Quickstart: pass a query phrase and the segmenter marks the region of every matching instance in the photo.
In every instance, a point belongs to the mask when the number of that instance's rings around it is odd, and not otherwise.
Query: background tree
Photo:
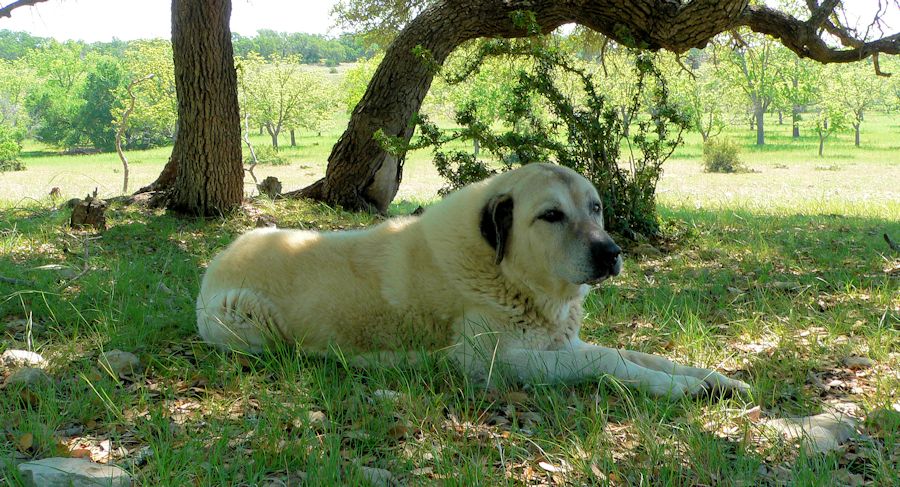
[[[83,56],[84,45],[73,42],[61,43],[52,41],[40,49],[29,52],[25,58],[28,65],[32,67],[39,81],[27,97],[25,102],[29,116],[34,124],[32,131],[36,139],[55,145],[64,145],[80,139],[76,131],[74,122],[81,108],[82,102],[80,95],[93,56]]]
[[[35,88],[36,78],[34,70],[22,59],[17,59],[12,61],[0,60],[0,123],[20,131],[24,134],[30,124],[30,120],[26,107],[26,99],[29,93]]]
[[[726,80],[745,94],[752,110],[757,135],[756,140],[757,145],[765,145],[765,115],[776,96],[776,85],[778,78],[778,72],[774,60],[774,41],[765,35],[744,34],[739,36],[731,48],[724,48],[721,74]]]
[[[860,63],[836,68],[829,67],[827,77],[833,87],[834,95],[843,108],[849,125],[853,127],[855,134],[855,146],[860,147],[860,129],[865,117],[865,112],[873,107],[881,100],[881,96],[887,84],[884,78],[880,78],[875,75],[871,66],[867,63]]]
[[[834,134],[847,128],[849,117],[847,107],[841,100],[843,94],[842,89],[829,75],[833,70],[829,67],[817,66],[815,70],[815,90],[816,94],[814,112],[806,123],[817,136],[819,141],[818,150],[818,155],[823,158],[825,142]]]
[[[669,82],[672,93],[672,99],[689,119],[693,130],[700,134],[704,142],[720,133],[725,126],[728,114],[738,111],[739,101],[744,94],[734,89],[733,85],[719,77],[717,68],[709,58],[710,52],[696,51],[687,63],[676,62],[673,55],[664,56],[662,66]]]
[[[82,102],[75,116],[73,130],[69,135],[69,139],[65,142],[70,146],[77,146],[87,143],[99,150],[110,151],[115,148],[116,125],[113,120],[121,110],[122,106],[119,91],[125,86],[125,73],[120,63],[112,58],[103,58],[97,62],[88,74],[80,94]]]
[[[264,126],[271,139],[273,148],[277,149],[279,145],[278,138],[285,124],[296,117],[309,84],[310,75],[302,71],[299,57],[292,55],[283,58],[278,54],[272,54],[270,62],[266,62],[257,53],[250,53],[247,58],[241,60],[241,89],[245,91],[243,98],[247,105],[246,109],[254,121]]]
[[[172,48],[170,40],[156,40],[130,41],[123,54],[123,62],[130,81],[152,77],[146,81],[138,84],[133,88],[135,107],[128,120],[125,136],[125,144],[131,148],[140,149],[172,143],[177,121],[177,105]],[[128,95],[123,92],[121,96],[125,101]]]
[[[301,73],[297,80],[300,96],[297,108],[286,118],[285,125],[289,129],[291,145],[296,146],[296,132],[301,130],[318,133],[336,110],[341,106],[338,94],[333,85],[321,75],[307,71]]]
[[[817,71],[813,62],[800,58],[793,53],[783,48],[776,48],[775,53],[775,62],[778,73],[778,78],[775,84],[775,94],[774,103],[780,111],[786,111],[791,112],[792,138],[800,138],[801,114],[807,106],[815,102],[816,91],[815,87],[816,81],[814,77]]]

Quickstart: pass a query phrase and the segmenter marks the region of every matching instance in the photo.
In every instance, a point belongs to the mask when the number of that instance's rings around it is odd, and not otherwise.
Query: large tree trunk
[[[289,130],[290,134],[290,143],[292,147],[295,147],[296,145],[295,130],[296,129],[292,128]]]
[[[761,146],[765,144],[764,121],[765,109],[757,108],[755,112],[756,125],[757,139],[756,144]]]
[[[229,211],[240,205],[243,197],[243,171],[240,142],[240,123],[237,95],[237,83],[229,23],[231,11],[231,0],[172,0],[172,39],[178,109],[179,130],[170,161],[180,166],[175,171],[174,184],[168,198],[167,208],[192,215],[205,216],[218,215]]]
[[[853,124],[855,131],[855,145],[856,147],[860,147],[860,123],[856,123],[854,124]]]

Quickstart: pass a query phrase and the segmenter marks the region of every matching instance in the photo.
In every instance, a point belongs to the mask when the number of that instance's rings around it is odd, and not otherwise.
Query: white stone
[[[100,486],[109,487],[130,486],[132,482],[130,475],[124,470],[116,466],[95,463],[81,458],[67,458],[55,457],[19,464],[18,469],[25,481],[25,485],[40,487],[89,487],[95,487]]]
[[[866,357],[856,356],[851,356],[843,359],[843,364],[847,367],[851,369],[856,370],[868,368],[873,367],[876,363],[871,359]]]
[[[363,466],[359,466],[362,476],[374,487],[387,487],[399,485],[397,480],[390,471],[378,468]]]
[[[42,367],[46,365],[45,359],[39,354],[31,351],[10,349],[5,351],[0,357],[0,364],[10,368],[16,368],[25,366],[30,367]]]
[[[100,366],[103,370],[107,370],[118,376],[121,374],[130,374],[136,371],[140,365],[140,361],[138,357],[131,353],[116,349],[109,351],[103,353],[99,359]]]

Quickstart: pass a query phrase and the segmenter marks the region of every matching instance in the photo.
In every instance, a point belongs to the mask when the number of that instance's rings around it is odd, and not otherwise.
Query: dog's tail
[[[253,290],[241,288],[218,291],[213,293],[200,293],[196,304],[198,331],[203,340],[224,350],[234,350],[252,353],[257,353],[281,339],[275,307],[267,297]]]

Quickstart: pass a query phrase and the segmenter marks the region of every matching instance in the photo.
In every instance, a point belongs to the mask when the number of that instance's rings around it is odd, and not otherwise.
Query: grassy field
[[[56,185],[69,197],[99,187],[102,195],[116,195],[121,186],[115,155],[61,157],[30,145],[26,172],[0,174],[0,276],[27,282],[0,283],[1,348],[30,348],[44,355],[51,381],[25,394],[13,387],[0,391],[0,480],[17,486],[16,460],[74,454],[126,466],[140,485],[340,485],[357,485],[384,469],[400,484],[421,485],[896,485],[900,461],[900,256],[881,239],[884,232],[900,239],[900,118],[872,115],[864,128],[862,149],[853,148],[850,133],[826,145],[826,158],[817,158],[815,140],[789,141],[787,126],[772,125],[769,147],[754,149],[750,131],[735,129],[728,134],[747,144],[743,157],[754,173],[714,175],[699,170],[699,142],[693,136],[667,165],[659,196],[665,232],[661,256],[628,255],[623,275],[590,294],[584,338],[605,344],[662,354],[684,362],[717,368],[751,383],[755,392],[748,398],[658,401],[605,380],[575,387],[540,386],[519,390],[485,391],[470,384],[448,364],[436,360],[420,368],[356,370],[337,360],[314,359],[284,349],[258,357],[221,355],[200,342],[196,332],[193,305],[203,267],[214,254],[263,214],[273,215],[282,227],[353,228],[374,223],[374,219],[303,202],[254,201],[232,218],[208,221],[178,219],[159,211],[115,205],[108,211],[109,229],[98,238],[66,228],[67,214],[44,195]],[[836,409],[857,418],[861,435],[831,453],[816,454],[764,427],[768,419],[810,415]],[[257,176],[276,175],[291,189],[321,176],[328,151],[346,121],[338,120],[319,137],[302,137],[298,148],[285,148],[292,165],[258,168]],[[399,199],[430,201],[441,183],[427,162],[428,154],[411,156]],[[97,365],[101,352],[117,349],[136,353],[143,363],[136,372],[116,377]],[[167,149],[131,153],[135,188],[157,176]],[[855,356],[872,360],[867,366],[850,365]]]

